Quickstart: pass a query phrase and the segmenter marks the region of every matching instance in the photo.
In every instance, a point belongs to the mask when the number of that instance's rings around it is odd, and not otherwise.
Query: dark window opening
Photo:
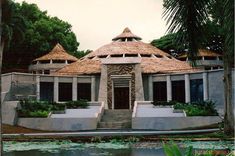
[[[172,81],[172,100],[175,101],[181,102],[185,102],[185,84],[184,80],[179,80],[181,81]]]
[[[180,61],[186,61],[186,58],[179,58]]]
[[[125,54],[125,57],[138,57],[138,54]]]
[[[219,56],[219,60],[223,60],[222,56]]]
[[[121,54],[117,54],[115,55],[111,55],[111,57],[123,57],[123,55]]]
[[[40,82],[40,100],[43,101],[53,101],[54,90],[54,86],[53,82]]]
[[[191,102],[202,101],[203,101],[203,80],[201,79],[197,79],[193,80],[190,80],[190,94]]]
[[[204,60],[217,60],[217,57],[211,56],[204,56]]]
[[[163,58],[163,56],[161,55],[156,55],[158,54],[154,55],[158,58]]]
[[[127,41],[133,41],[133,38],[127,38]]]
[[[166,82],[154,82],[153,85],[153,98],[154,102],[159,101],[167,101],[167,91]]]
[[[88,57],[88,59],[93,59],[95,57],[91,56],[93,57]]]
[[[65,63],[65,60],[55,60],[51,61],[54,63]]]
[[[151,57],[151,54],[141,54],[141,57]]]
[[[41,64],[46,64],[50,63],[50,60],[43,60],[39,61]]]
[[[59,101],[71,101],[72,99],[72,83],[59,83]]]
[[[68,62],[67,60],[68,64],[70,64],[74,62],[76,61],[74,61],[68,60]]]
[[[106,58],[108,56],[106,55],[101,55],[97,57],[101,58]]]
[[[44,70],[44,74],[50,74],[50,70]]]
[[[80,99],[85,99],[89,101],[91,100],[91,84],[89,83],[78,83],[77,86],[77,98]]]

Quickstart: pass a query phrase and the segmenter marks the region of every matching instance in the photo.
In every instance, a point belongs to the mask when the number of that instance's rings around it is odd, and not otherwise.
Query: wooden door
[[[129,109],[129,87],[117,87],[115,88],[114,89],[114,109]]]

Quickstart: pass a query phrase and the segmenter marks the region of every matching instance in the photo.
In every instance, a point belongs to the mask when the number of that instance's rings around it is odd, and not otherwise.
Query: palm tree
[[[163,15],[166,19],[169,26],[167,31],[170,33],[174,33],[177,32],[177,40],[182,43],[187,43],[189,53],[188,53],[190,60],[194,60],[197,55],[200,44],[201,38],[204,38],[203,26],[209,17],[207,12],[207,8],[210,4],[214,2],[214,0],[164,0],[164,7],[165,9]],[[233,0],[223,0],[224,12],[224,19],[222,24],[224,29],[225,36],[224,51],[224,81],[225,103],[225,117],[224,115],[225,126],[224,130],[226,134],[233,134],[234,128],[234,116],[232,98],[232,70],[231,66],[234,65],[232,56],[234,51],[234,18],[233,20],[234,14],[234,4]],[[195,63],[192,64],[195,65]]]
[[[164,9],[163,15],[167,21],[167,23],[169,26],[167,30],[168,33],[177,33],[175,38],[178,43],[180,44],[185,43],[188,48],[188,52],[189,57],[192,61],[192,65],[196,67],[196,64],[194,60],[197,55],[200,41],[203,38],[205,38],[204,28],[203,26],[207,19],[208,15],[207,10],[204,6],[210,5],[208,0],[164,0],[164,5],[165,11]]]
[[[4,155],[3,154],[3,149],[2,134],[2,108],[1,95],[0,97],[0,156]],[[0,25],[2,22],[2,1],[0,1]],[[0,26],[0,44],[2,40],[2,26]],[[0,94],[1,92],[1,76],[0,77]],[[1,50],[3,48],[1,47],[0,47]],[[2,56],[1,53],[0,56]],[[1,74],[1,70],[0,73]]]
[[[0,7],[0,12],[1,24],[0,31],[1,35],[0,42],[0,76],[1,75],[2,63],[2,59],[3,55],[4,47],[9,47],[10,41],[11,43],[12,38],[17,39],[22,39],[24,35],[23,32],[24,32],[25,22],[23,17],[17,14],[17,11],[16,6],[14,2],[10,0],[1,0]],[[2,100],[0,95],[0,128],[1,132],[0,137],[0,144],[1,156],[3,153],[2,132]],[[1,92],[1,83],[2,81],[1,76],[0,77],[0,94]]]
[[[224,53],[223,57],[224,63],[224,83],[225,99],[225,103],[224,122],[224,130],[226,134],[229,134],[234,135],[234,118],[235,120],[234,113],[234,104],[232,100],[232,93],[233,95],[232,88],[232,67],[234,67],[234,0],[224,0],[224,18],[222,22],[222,24],[225,36],[224,49]]]

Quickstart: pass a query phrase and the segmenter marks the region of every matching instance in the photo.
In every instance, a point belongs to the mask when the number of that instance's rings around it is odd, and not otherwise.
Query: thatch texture
[[[125,28],[123,32],[119,35],[112,39],[114,41],[121,39],[129,38],[133,38],[137,40],[141,40],[141,37],[137,36],[132,33],[128,27],[126,28]]]
[[[144,43],[140,41],[136,42],[113,42],[109,44],[105,45],[98,49],[94,51],[87,55],[86,56],[86,57],[90,57],[106,55],[121,54],[152,54],[164,56],[170,56],[170,55],[155,47],[150,44]]]
[[[57,43],[55,47],[52,50],[52,51],[45,55],[34,60],[33,59],[33,63],[35,61],[50,60],[63,60],[74,61],[74,62],[78,60],[77,58],[67,53],[62,46],[58,43]]]
[[[56,74],[61,75],[77,75],[92,74],[96,74],[101,73],[101,63],[100,59],[104,57],[98,57],[101,56],[105,56],[105,60],[110,58],[106,56],[112,56],[116,55],[120,55],[118,57],[122,58],[124,53],[126,57],[136,57],[141,58],[141,63],[142,73],[159,73],[188,72],[196,70],[187,63],[176,59],[170,55],[155,47],[149,44],[144,43],[140,41],[128,41],[126,42],[121,40],[117,40],[109,44],[105,45],[98,49],[92,52],[87,55],[82,59],[57,71]],[[125,29],[122,36],[126,37],[131,33],[129,29]],[[127,56],[127,54],[134,54],[132,55]]]
[[[193,69],[188,63],[174,59],[160,58],[142,58],[141,64],[142,72],[143,73],[147,74],[154,73],[179,73],[190,72],[197,71],[197,69]]]
[[[82,59],[84,60],[80,60],[69,65],[68,65],[65,67],[59,70],[54,74],[56,75],[77,75],[92,74],[96,74],[101,72],[101,64],[100,60],[94,60],[86,59]]]
[[[210,50],[204,49],[199,49],[198,54],[197,56],[202,57],[207,56],[205,57],[209,56],[207,57],[214,57],[221,56],[223,55],[214,52]],[[185,53],[181,55],[177,58],[186,58],[187,56],[187,54]]]

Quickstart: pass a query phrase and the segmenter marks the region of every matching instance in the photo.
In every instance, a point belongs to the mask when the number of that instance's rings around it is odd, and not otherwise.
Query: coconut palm
[[[224,130],[226,134],[230,134],[234,135],[234,118],[235,120],[234,113],[234,104],[232,100],[232,93],[233,95],[232,86],[232,67],[234,67],[234,0],[224,0],[224,18],[222,22],[222,24],[225,36],[224,49],[224,53],[223,57],[224,63],[224,81],[225,99],[225,103],[224,122]]]
[[[198,51],[199,44],[201,39],[205,37],[204,34],[204,28],[203,26],[207,19],[208,16],[207,9],[204,7],[208,5],[210,1],[206,0],[164,0],[164,5],[165,11],[164,9],[163,15],[167,21],[168,27],[167,32],[170,33],[177,33],[176,37],[176,41],[180,44],[185,43],[188,48],[189,54],[188,52],[189,57],[192,61],[192,65],[196,67],[195,61],[194,61]]]
[[[4,47],[8,47],[12,39],[19,39],[19,40],[23,38],[23,33],[25,25],[24,18],[17,14],[17,8],[14,2],[10,0],[1,0],[0,7],[0,12],[1,26],[0,31],[1,35],[0,42],[0,75],[1,75],[2,63],[2,59],[3,55]],[[2,100],[0,95],[0,128],[1,132],[0,140],[1,156],[2,154],[2,130]],[[0,94],[1,92],[1,76],[0,77]]]
[[[166,19],[169,25],[168,32],[171,33],[177,32],[177,40],[188,45],[189,56],[193,61],[197,54],[201,38],[204,38],[203,25],[207,21],[209,17],[207,12],[207,8],[213,0],[164,0],[164,7],[165,9],[163,15]],[[225,127],[224,129],[226,134],[231,134],[234,130],[234,119],[232,99],[232,70],[231,66],[234,65],[232,56],[234,51],[234,18],[233,20],[234,14],[234,0],[223,0],[224,12],[224,17],[222,25],[223,25],[225,35],[224,52],[224,81],[225,103],[225,114],[224,119],[225,123]]]

